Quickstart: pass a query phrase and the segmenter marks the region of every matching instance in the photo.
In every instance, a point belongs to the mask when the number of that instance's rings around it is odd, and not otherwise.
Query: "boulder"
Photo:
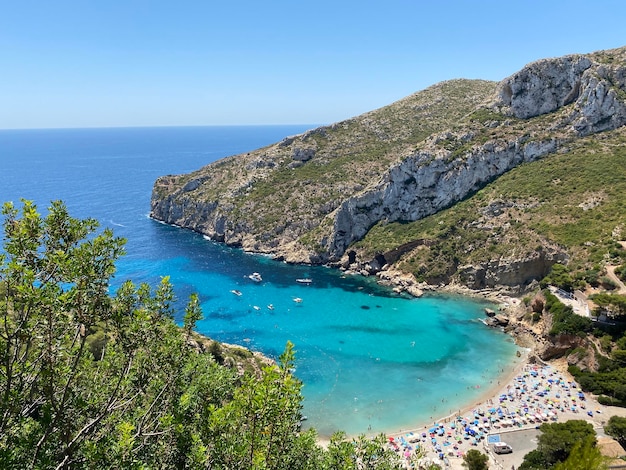
[[[508,316],[507,318],[506,316],[499,314],[498,314],[493,317],[493,318],[499,326],[508,326],[509,322]]]

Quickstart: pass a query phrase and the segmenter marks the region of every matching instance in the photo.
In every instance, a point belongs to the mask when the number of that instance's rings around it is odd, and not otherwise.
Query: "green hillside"
[[[417,240],[420,245],[408,249],[399,259],[399,269],[413,273],[420,280],[430,282],[445,282],[462,265],[486,263],[497,258],[512,259],[524,257],[532,250],[554,249],[566,253],[571,270],[582,278],[600,270],[603,264],[610,260],[620,263],[626,261],[626,254],[617,241],[626,238],[626,128],[587,137],[572,143],[564,150],[541,160],[519,166],[456,205],[419,221],[407,223],[376,224],[366,236],[354,246],[365,259]]]

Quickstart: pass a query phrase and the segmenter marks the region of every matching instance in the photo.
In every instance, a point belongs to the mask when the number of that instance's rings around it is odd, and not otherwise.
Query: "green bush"
[[[569,292],[573,291],[574,284],[574,280],[571,275],[567,267],[562,264],[558,263],[553,265],[551,271],[545,278],[541,280],[540,285],[545,288],[549,285],[553,285],[562,289]]]
[[[603,405],[610,406],[624,407],[625,404],[619,400],[616,399],[605,395],[600,395],[597,397],[598,403],[599,403]]]
[[[574,314],[572,308],[559,301],[557,297],[552,294],[549,290],[545,289],[543,292],[546,299],[546,310],[552,315],[553,321],[552,327],[549,334],[555,336],[562,334],[581,335],[585,335],[592,330],[592,323],[590,319]]]

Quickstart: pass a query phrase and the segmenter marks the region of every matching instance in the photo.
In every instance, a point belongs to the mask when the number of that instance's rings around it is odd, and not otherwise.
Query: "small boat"
[[[242,295],[241,291],[237,290],[231,290],[230,292],[238,296],[241,296]]]
[[[293,301],[297,303],[301,303],[302,301],[302,299],[298,297],[294,298]]]
[[[260,307],[255,305],[254,304],[253,308],[258,311],[260,310]]]
[[[256,282],[260,282],[262,281],[262,277],[261,276],[258,272],[254,272],[248,276],[248,278]]]
[[[295,280],[297,283],[304,284],[308,285],[312,283],[314,281],[310,278],[299,278]]]
[[[274,308],[273,304],[270,304],[266,307],[270,310],[274,310]]]

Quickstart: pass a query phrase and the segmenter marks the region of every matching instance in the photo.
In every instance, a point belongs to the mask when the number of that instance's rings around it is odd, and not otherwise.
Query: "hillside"
[[[623,147],[626,118],[626,47],[614,50],[536,61],[499,83],[476,80],[454,80],[441,83],[382,108],[329,126],[321,127],[247,154],[226,158],[187,175],[161,177],[155,183],[152,200],[152,217],[197,231],[220,241],[252,251],[267,253],[291,262],[323,263],[382,276],[389,270],[413,274],[416,280],[432,284],[459,283],[474,289],[501,287],[519,289],[546,275],[556,261],[574,263],[581,272],[598,270],[623,236],[625,216],[626,166]]]

